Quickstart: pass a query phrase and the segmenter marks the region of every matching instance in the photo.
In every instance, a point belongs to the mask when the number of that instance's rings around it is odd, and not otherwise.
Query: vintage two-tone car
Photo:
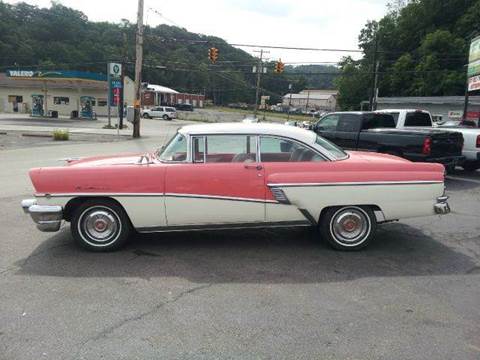
[[[143,154],[95,157],[71,160],[64,166],[32,169],[29,174],[35,190],[35,199],[24,200],[21,205],[43,231],[59,231],[63,220],[70,222],[73,238],[88,250],[103,251],[117,249],[126,242],[133,230],[142,233],[210,229],[310,226],[319,227],[320,236],[338,250],[355,250],[365,247],[373,238],[377,224],[404,218],[448,213],[450,211],[444,191],[444,167],[437,163],[415,163],[391,155],[361,152],[346,152],[311,131],[283,125],[238,123],[184,126],[160,151]]]

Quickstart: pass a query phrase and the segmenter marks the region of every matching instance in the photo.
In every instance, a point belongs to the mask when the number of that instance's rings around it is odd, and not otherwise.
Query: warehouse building
[[[107,100],[108,86],[106,75],[79,71],[48,71],[10,70],[5,73],[0,73],[0,112],[9,113],[23,113],[35,116],[48,116],[55,111],[59,115],[70,116],[75,112],[79,117],[89,111],[93,111],[97,116],[106,116],[108,112]],[[133,105],[134,95],[134,82],[129,78],[125,76],[125,102],[129,105]],[[117,109],[112,106],[112,115],[116,117]]]
[[[417,109],[428,110],[432,115],[436,121],[460,120],[463,116],[464,108],[464,102],[465,98],[462,96],[441,96],[437,97],[379,97],[377,100],[377,110],[390,109]],[[470,96],[469,101],[469,105],[467,115],[468,119],[476,120],[480,118],[480,96]],[[366,103],[361,105],[368,105]]]
[[[283,96],[282,106],[286,107],[290,106],[296,108],[307,110],[332,111],[336,111],[337,101],[337,97],[338,91],[334,90],[325,90],[313,89],[311,90],[304,90],[299,93],[295,94],[291,94],[289,93]]]

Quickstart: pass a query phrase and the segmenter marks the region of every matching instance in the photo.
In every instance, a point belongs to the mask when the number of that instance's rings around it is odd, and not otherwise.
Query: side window
[[[395,123],[394,118],[392,115],[386,114],[368,114],[364,116],[362,128],[362,129],[366,130],[370,129],[381,128],[394,128],[396,127]]]
[[[319,161],[324,161],[323,157],[307,147],[296,142],[285,139],[272,137],[263,136],[260,140],[260,146],[261,162],[296,162]]]
[[[336,114],[326,116],[317,123],[317,128],[318,130],[329,131],[334,131],[337,129],[337,125],[339,121],[340,116]]]
[[[340,116],[340,119],[337,127],[337,131],[344,132],[358,132],[360,129],[360,122],[361,118],[357,115],[351,114],[344,114]]]
[[[406,126],[419,126],[428,127],[432,126],[432,122],[429,114],[422,112],[418,111],[416,112],[410,112],[406,114],[405,125]]]
[[[195,162],[218,163],[224,163],[253,162],[257,162],[256,153],[256,135],[207,135],[200,137],[194,137],[193,142],[193,157]]]

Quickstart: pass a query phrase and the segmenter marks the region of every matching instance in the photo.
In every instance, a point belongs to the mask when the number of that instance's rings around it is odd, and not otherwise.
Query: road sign
[[[122,65],[118,63],[109,63],[109,74],[110,78],[119,78],[121,77],[122,69]]]
[[[480,90],[480,76],[472,76],[474,77],[470,77],[468,81],[468,90],[469,92],[472,91]]]

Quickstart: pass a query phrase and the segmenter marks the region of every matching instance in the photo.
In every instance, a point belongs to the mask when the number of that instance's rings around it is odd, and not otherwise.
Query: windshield
[[[157,153],[157,157],[162,161],[185,161],[187,157],[187,140],[185,136],[179,133],[177,133],[170,141],[163,150],[161,148]]]
[[[336,160],[340,160],[344,159],[348,157],[348,154],[340,148],[338,147],[334,144],[320,136],[317,135],[316,140],[316,144],[319,145],[330,153],[335,159]]]

